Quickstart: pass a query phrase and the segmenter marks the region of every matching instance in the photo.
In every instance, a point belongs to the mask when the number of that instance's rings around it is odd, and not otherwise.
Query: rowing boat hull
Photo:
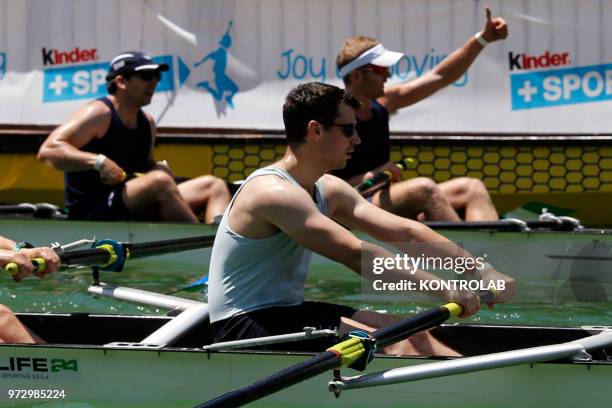
[[[85,403],[87,407],[183,407],[192,406],[311,357],[310,353],[248,351],[236,352],[207,352],[195,348],[131,349],[77,344],[73,345],[0,345],[0,404],[16,406],[31,406],[32,400],[24,399],[17,401],[8,398],[8,390],[61,390],[66,398],[46,402]],[[605,392],[612,380],[612,363],[604,361],[587,362],[565,362],[530,364],[388,386],[346,391],[337,400],[327,389],[332,373],[327,373],[272,395],[252,405],[264,407],[415,407],[549,407],[608,406],[608,398]],[[430,358],[391,357],[383,356],[375,359],[368,367],[369,372],[432,362]],[[490,344],[482,348],[510,347],[513,342],[530,341],[534,328],[505,328],[506,344]],[[19,370],[9,368],[11,358],[39,362],[39,371],[26,367]],[[550,329],[549,341],[575,334],[575,329]],[[462,334],[450,325],[442,329],[459,337],[469,334],[471,326],[464,326]],[[485,326],[473,329],[486,332],[480,338],[489,339]],[[345,369],[342,375],[353,375],[358,372]],[[57,372],[40,368],[59,367]],[[78,317],[74,317],[74,329],[78,327]],[[471,342],[478,343],[478,337],[473,337]],[[537,336],[547,336],[543,331]]]
[[[208,353],[197,351],[141,351],[47,346],[43,347],[1,346],[0,359],[5,362],[8,357],[34,358],[50,360],[78,361],[78,372],[3,374],[0,388],[2,404],[17,403],[7,398],[9,390],[40,389],[64,391],[66,398],[57,402],[83,402],[95,407],[114,406],[182,407],[193,406],[259,378],[304,360],[308,356],[273,354],[238,353]],[[473,407],[549,407],[608,406],[608,398],[602,391],[608,388],[612,378],[612,369],[609,365],[577,364],[540,364],[520,366],[413,383],[344,392],[338,400],[326,390],[330,375],[324,374],[269,397],[252,406],[273,407]],[[426,362],[428,360],[403,358],[378,358],[368,369],[377,371]],[[21,400],[24,405],[32,403],[28,400]]]

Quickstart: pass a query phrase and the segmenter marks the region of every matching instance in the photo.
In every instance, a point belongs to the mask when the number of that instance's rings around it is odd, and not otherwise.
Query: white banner
[[[344,38],[359,34],[377,37],[389,49],[406,53],[393,70],[392,84],[418,77],[439,63],[445,56],[464,44],[485,22],[484,2],[469,0],[308,0],[214,0],[208,1],[190,0],[0,0],[0,124],[58,124],[85,101],[106,95],[104,79],[109,60],[120,51],[141,50],[171,65],[148,111],[158,118],[160,126],[221,128],[282,129],[281,107],[286,93],[297,84],[306,81],[322,81],[342,86],[335,69],[335,57]],[[612,41],[612,0],[500,0],[487,2],[495,15],[509,21],[509,39],[489,45],[462,78],[437,94],[393,116],[391,126],[394,131],[418,132],[535,133],[610,133],[612,121]]]

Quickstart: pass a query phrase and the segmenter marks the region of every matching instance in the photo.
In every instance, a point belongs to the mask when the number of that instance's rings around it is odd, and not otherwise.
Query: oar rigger
[[[129,250],[127,246],[122,244],[117,241],[109,239],[105,239],[95,243],[92,247],[103,250],[108,252],[108,261],[97,266],[102,270],[119,272],[123,269],[125,262],[129,257]]]

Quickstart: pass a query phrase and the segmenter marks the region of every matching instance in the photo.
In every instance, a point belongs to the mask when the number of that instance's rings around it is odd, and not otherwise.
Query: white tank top
[[[246,183],[258,176],[275,175],[294,184],[300,186],[286,171],[276,167],[265,167],[252,173],[238,190],[227,207],[218,228],[212,252],[209,275],[208,301],[210,309],[210,321],[214,322],[226,319],[232,316],[268,307],[297,305],[304,301],[304,287],[312,253],[300,245],[281,230],[266,238],[254,239],[244,237],[232,231],[228,224],[228,215],[234,201]],[[328,215],[327,202],[321,182],[315,183],[315,199],[317,207],[323,214]]]

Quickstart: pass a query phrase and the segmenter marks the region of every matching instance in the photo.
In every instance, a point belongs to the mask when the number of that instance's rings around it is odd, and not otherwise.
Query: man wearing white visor
[[[392,171],[394,181],[400,181],[400,169],[390,160],[389,123],[389,113],[418,102],[459,79],[467,70],[479,54],[489,43],[506,38],[508,33],[507,24],[502,18],[491,18],[491,10],[486,8],[486,21],[485,28],[473,36],[461,47],[452,53],[432,70],[413,80],[385,88],[385,82],[390,76],[390,67],[397,63],[404,54],[387,50],[375,39],[363,36],[346,39],[336,61],[347,90],[361,102],[361,106],[357,111],[357,130],[361,139],[346,167],[333,173],[354,185],[370,178],[376,173],[386,170]],[[406,217],[433,220],[460,221],[458,212],[463,213],[466,221],[486,221],[497,220],[498,216],[484,184],[478,179],[463,177],[437,184],[431,179],[421,177],[394,183],[374,194],[371,198],[374,204],[386,210]]]

